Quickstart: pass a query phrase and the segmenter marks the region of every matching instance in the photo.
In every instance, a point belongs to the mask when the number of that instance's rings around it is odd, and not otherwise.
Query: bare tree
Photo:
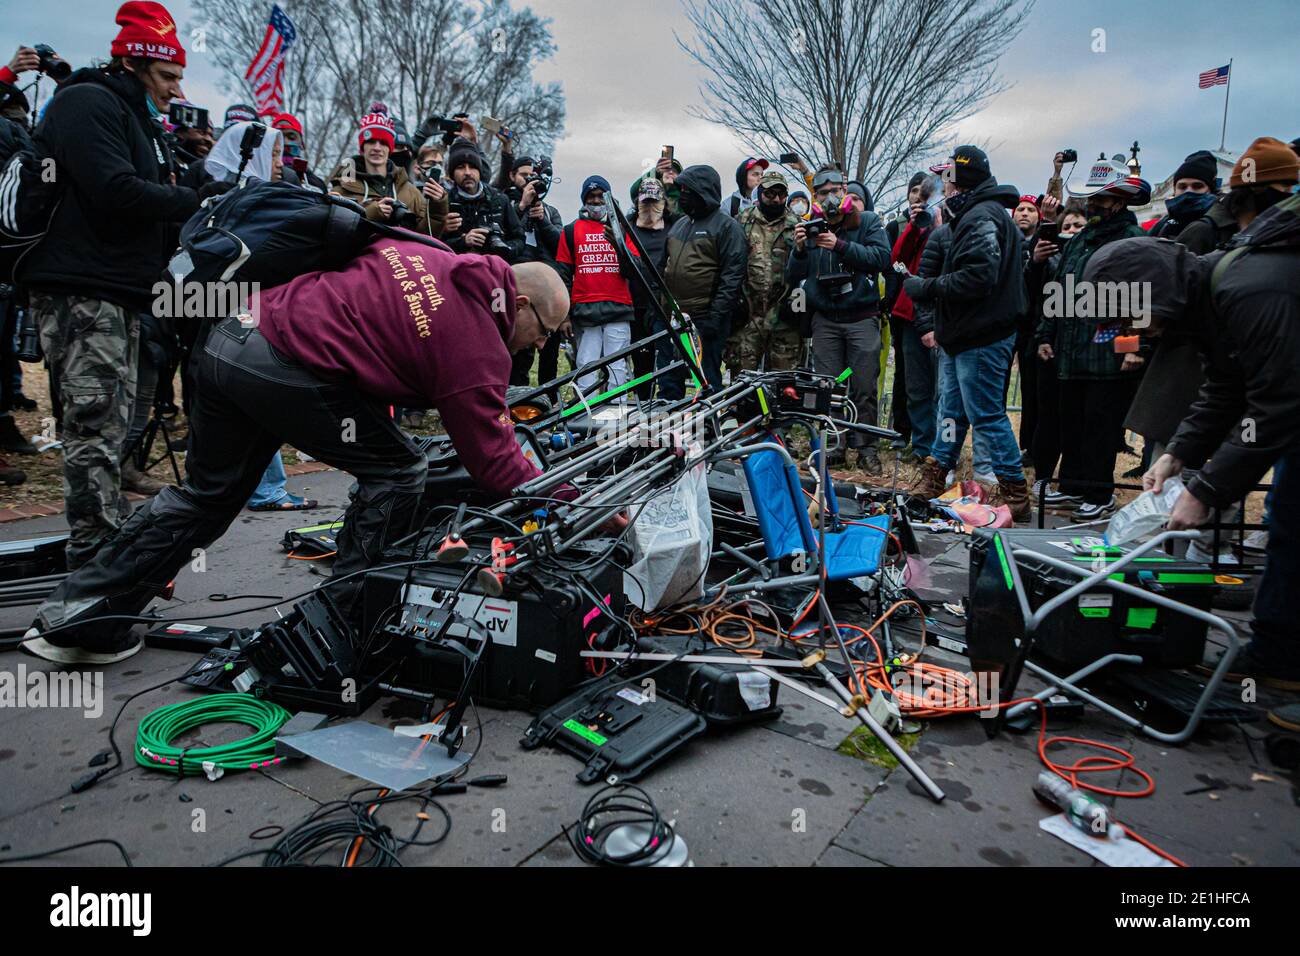
[[[312,164],[327,171],[355,151],[356,123],[373,102],[384,101],[394,115],[401,116],[411,132],[429,115],[463,112],[496,116],[521,135],[530,150],[547,151],[562,132],[565,117],[564,96],[559,84],[538,85],[531,80],[534,65],[555,53],[548,20],[536,16],[529,8],[515,10],[504,0],[280,0],[299,33],[286,61],[285,107],[303,121]],[[195,0],[210,51],[225,74],[224,89],[252,104],[252,92],[242,77],[263,38],[270,6],[241,0]],[[493,157],[496,143],[483,143]]]
[[[995,75],[998,59],[1020,30],[1034,0],[763,0],[700,0],[686,12],[697,33],[692,44],[678,38],[678,45],[710,73],[701,90],[706,104],[694,114],[732,130],[758,155],[775,156],[779,151],[796,150],[811,164],[837,162],[881,198],[911,172],[914,165],[943,147],[953,126],[1005,88]],[[788,42],[755,42],[758,37],[784,37]]]

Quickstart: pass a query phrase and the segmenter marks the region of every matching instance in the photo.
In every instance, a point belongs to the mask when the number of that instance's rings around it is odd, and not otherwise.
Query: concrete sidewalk
[[[912,754],[948,793],[940,806],[923,796],[904,771],[886,768],[838,751],[856,723],[782,689],[783,716],[772,723],[699,738],[641,782],[684,838],[697,865],[1100,865],[1038,827],[1047,814],[1029,789],[1040,767],[1036,732],[988,740],[977,717],[929,721]],[[195,656],[149,648],[104,673],[104,712],[94,718],[70,709],[0,709],[0,858],[108,836],[123,842],[138,865],[203,865],[271,843],[250,836],[263,828],[292,827],[319,806],[367,784],[318,762],[290,762],[263,772],[230,773],[215,783],[136,768],[129,752],[142,715],[192,693],[174,684],[130,702],[116,732],[129,769],[76,796],[68,791],[96,754],[108,748],[108,731],[117,710],[129,696],[180,674]],[[1157,783],[1153,797],[1115,801],[1119,818],[1191,865],[1300,865],[1300,787],[1267,762],[1262,745],[1266,723],[1208,727],[1181,749],[1160,746],[1090,708],[1083,719],[1052,731],[1104,741],[1129,751]],[[523,751],[518,742],[531,718],[527,713],[480,709],[481,739],[471,712],[466,749],[476,751],[470,777],[504,772],[509,784],[441,799],[453,822],[448,838],[436,847],[412,847],[401,856],[406,865],[577,865],[561,833],[594,791],[574,780],[580,763],[553,750]],[[168,611],[182,617],[224,612],[264,601],[213,602],[212,594],[294,595],[318,583],[312,565],[286,560],[279,544],[285,530],[338,516],[351,478],[334,471],[291,478],[289,488],[332,505],[306,514],[242,514],[225,537],[208,551],[206,572],[182,571]],[[943,535],[922,538],[934,589],[956,599],[966,586],[966,539]],[[35,536],[64,527],[61,516],[0,525],[0,540]],[[116,854],[100,845],[51,858],[56,865],[115,865]],[[414,826],[414,804],[399,804],[381,816],[399,834]],[[0,671],[43,670],[50,666],[27,655],[0,653]],[[383,699],[364,718],[383,727],[412,722],[386,713]],[[0,627],[27,624],[29,609],[0,611]],[[1125,790],[1141,785],[1127,770],[1100,782]],[[238,736],[238,728],[216,727],[202,732],[208,744]],[[275,614],[268,610],[236,614],[225,620],[250,625]],[[437,831],[437,815],[423,836]],[[959,658],[937,658],[960,668]]]

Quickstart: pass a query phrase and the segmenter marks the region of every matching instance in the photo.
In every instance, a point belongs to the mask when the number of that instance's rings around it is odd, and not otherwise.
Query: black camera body
[[[394,225],[400,225],[405,217],[410,213],[410,209],[406,204],[399,200],[393,198],[389,222]]]
[[[1061,150],[1062,159],[1062,163],[1076,163],[1078,159],[1078,155],[1076,149],[1067,148]]]
[[[534,164],[533,173],[526,177],[525,186],[533,183],[536,200],[540,201],[546,197],[553,183],[553,172],[551,162],[548,157],[543,157]]]
[[[201,107],[173,102],[169,105],[168,119],[172,126],[203,130],[211,128],[208,110]]]
[[[72,66],[57,55],[48,44],[36,44],[32,47],[39,57],[38,70],[57,82],[61,82],[67,79],[72,73]]]
[[[806,241],[813,242],[822,234],[829,231],[829,222],[823,217],[816,217],[804,222]]]

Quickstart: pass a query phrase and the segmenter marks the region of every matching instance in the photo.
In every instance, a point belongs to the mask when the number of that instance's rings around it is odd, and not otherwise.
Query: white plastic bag
[[[713,541],[712,518],[705,465],[701,463],[682,474],[671,488],[652,498],[635,519],[631,536],[635,559],[625,573],[625,592],[628,602],[649,611],[699,597],[703,593],[705,576]]]
[[[1149,490],[1144,492],[1114,515],[1107,527],[1104,540],[1108,546],[1120,546],[1162,528],[1167,522],[1174,506],[1184,490],[1184,485],[1179,477],[1173,476],[1166,480],[1159,495]]]

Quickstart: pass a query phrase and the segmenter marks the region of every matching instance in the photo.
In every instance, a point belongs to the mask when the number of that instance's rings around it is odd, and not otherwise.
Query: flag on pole
[[[1198,89],[1205,89],[1219,85],[1225,85],[1229,82],[1230,68],[1230,64],[1199,73]]]
[[[244,75],[253,90],[256,106],[260,115],[283,112],[283,75],[285,55],[296,39],[296,29],[293,23],[278,5],[273,6],[262,43]]]

